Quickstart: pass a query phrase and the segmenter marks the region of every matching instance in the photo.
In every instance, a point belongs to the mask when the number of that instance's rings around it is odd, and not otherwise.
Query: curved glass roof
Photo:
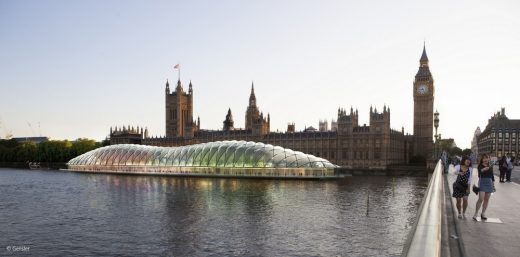
[[[66,165],[70,166],[164,166],[185,167],[185,166],[208,167],[264,168],[331,168],[338,167],[325,159],[293,150],[267,144],[253,142],[239,141],[218,141],[214,142],[177,147],[161,147],[141,145],[125,144],[114,145],[103,147],[90,151],[70,160]]]

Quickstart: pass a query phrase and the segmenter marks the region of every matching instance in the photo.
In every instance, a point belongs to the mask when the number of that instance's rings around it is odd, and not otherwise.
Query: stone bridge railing
[[[440,160],[439,160],[436,165],[423,200],[420,206],[416,222],[410,233],[409,237],[405,245],[401,257],[413,257],[417,256],[428,257],[441,256],[441,245],[442,217],[445,207],[443,204],[444,197],[443,166]]]

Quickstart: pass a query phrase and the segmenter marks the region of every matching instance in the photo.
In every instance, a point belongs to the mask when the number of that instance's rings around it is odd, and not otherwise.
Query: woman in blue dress
[[[460,165],[455,166],[455,173],[457,176],[453,189],[453,197],[456,198],[456,205],[458,212],[458,218],[460,219],[465,218],[465,213],[468,205],[469,187],[470,183],[471,185],[472,169],[471,160],[467,156],[463,156]]]
[[[486,210],[488,206],[489,200],[494,188],[494,181],[493,166],[490,165],[490,157],[486,154],[482,154],[479,163],[478,167],[479,187],[479,198],[476,204],[475,213],[473,218],[476,222],[479,210],[482,204],[481,220],[487,220],[487,216],[485,214]]]

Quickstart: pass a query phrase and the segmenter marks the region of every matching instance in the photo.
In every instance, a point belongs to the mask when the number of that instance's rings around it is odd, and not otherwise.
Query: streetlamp
[[[440,138],[438,137],[441,135],[438,135],[439,117],[439,114],[437,110],[436,111],[434,114],[434,118],[435,136],[435,142],[434,147],[435,157],[436,159],[439,155],[438,150],[438,142]]]

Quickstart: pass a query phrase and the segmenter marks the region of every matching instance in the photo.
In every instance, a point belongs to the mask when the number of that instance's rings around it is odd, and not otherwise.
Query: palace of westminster
[[[390,108],[385,106],[379,113],[377,109],[370,108],[369,125],[359,125],[358,120],[358,111],[350,107],[350,110],[338,109],[337,120],[332,126],[331,130],[323,129],[317,130],[309,129],[299,132],[295,131],[295,124],[289,124],[286,132],[270,132],[270,115],[264,116],[256,104],[256,97],[252,85],[245,117],[245,129],[235,129],[231,110],[227,111],[222,130],[205,130],[200,128],[200,119],[194,120],[193,115],[193,87],[190,81],[187,93],[179,79],[173,93],[167,80],[165,91],[165,113],[166,133],[165,137],[149,137],[147,130],[142,128],[124,127],[110,129],[110,144],[139,144],[159,146],[178,146],[225,140],[239,140],[259,142],[280,146],[327,159],[333,163],[346,168],[368,168],[383,169],[391,165],[407,164],[412,156],[421,156],[427,159],[433,157],[433,141],[434,81],[430,72],[425,47],[423,49],[419,67],[413,84],[414,118],[413,135],[404,134],[404,130],[398,131],[391,129],[390,124],[391,117]],[[324,124],[320,122],[320,127]]]

